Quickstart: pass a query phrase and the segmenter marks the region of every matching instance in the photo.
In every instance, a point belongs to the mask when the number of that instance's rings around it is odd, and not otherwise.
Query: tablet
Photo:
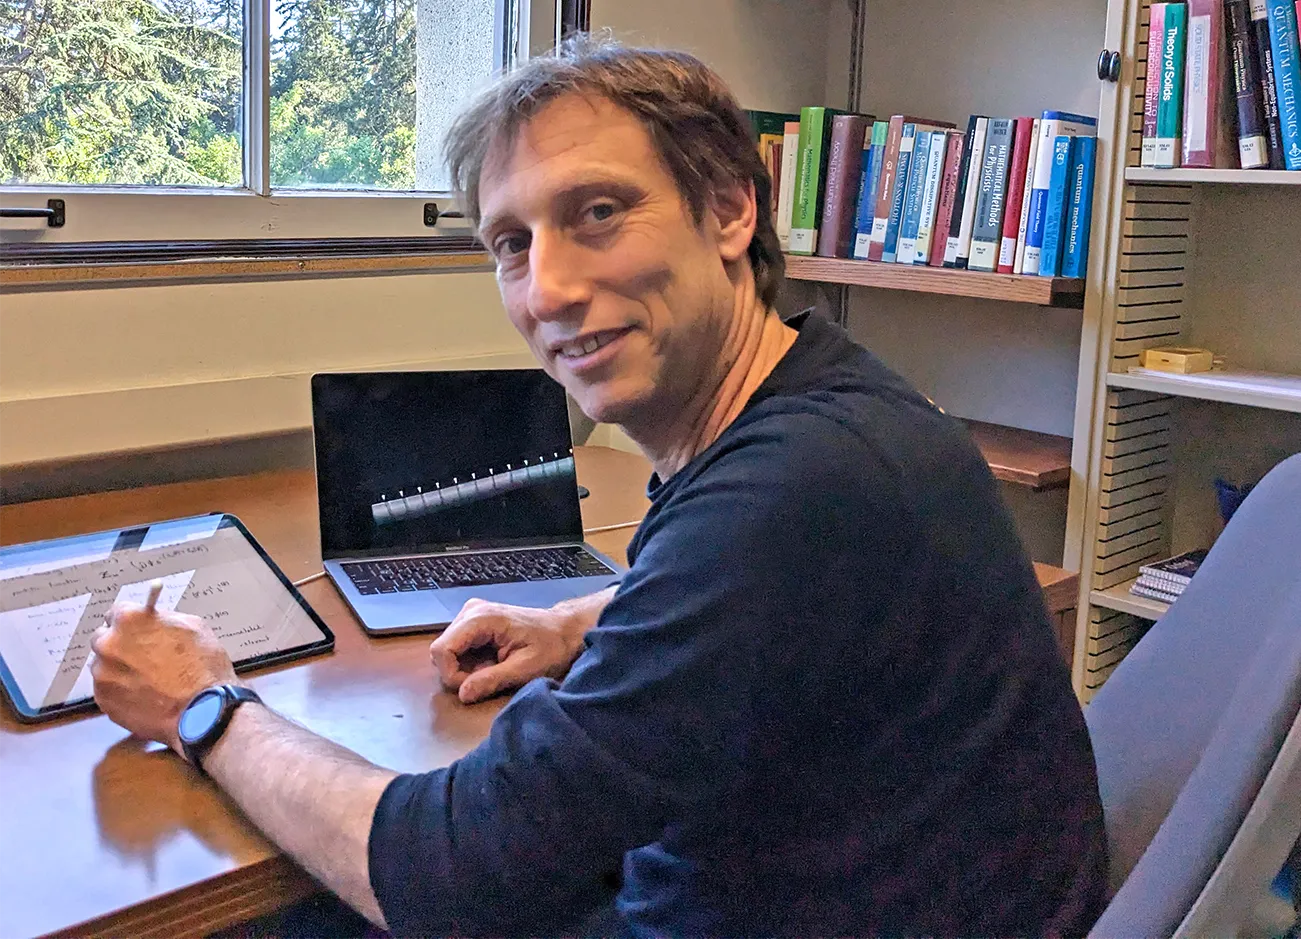
[[[0,686],[18,718],[28,723],[94,707],[89,659],[91,637],[116,601],[144,604],[152,581],[161,579],[163,588],[156,607],[200,616],[214,630],[239,672],[332,649],[333,634],[235,516],[215,513],[136,527],[0,548]]]

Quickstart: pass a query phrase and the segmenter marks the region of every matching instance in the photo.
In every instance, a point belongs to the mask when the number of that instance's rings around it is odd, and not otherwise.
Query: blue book
[[[1045,203],[1045,218],[1039,270],[1040,276],[1057,276],[1060,267],[1062,252],[1062,228],[1065,215],[1074,137],[1059,135],[1053,139],[1052,165],[1047,197]]]
[[[865,155],[861,174],[856,216],[855,229],[851,258],[867,259],[875,206],[875,181],[879,179],[879,171],[878,160],[880,155],[876,147],[872,146]]]
[[[912,152],[916,141],[917,127],[915,123],[904,123],[902,127],[899,152],[896,165],[896,179],[890,212],[887,222],[882,262],[895,262],[897,257],[897,249],[903,212],[905,192],[912,160]]]
[[[1269,28],[1285,166],[1289,170],[1301,170],[1301,51],[1298,44],[1298,24],[1297,11],[1293,3],[1280,0],[1268,4]]]
[[[1034,166],[1024,260],[1024,273],[1032,274],[1039,270],[1049,187],[1052,173],[1053,141],[1058,135],[1081,136],[1096,136],[1097,123],[1096,118],[1047,109],[1042,115],[1039,137],[1032,144],[1030,159]]]
[[[1096,138],[1078,137],[1075,141],[1071,172],[1070,204],[1065,231],[1065,242],[1061,272],[1064,277],[1086,277],[1088,261],[1096,154]]]
[[[915,257],[930,149],[934,134],[930,131],[920,131],[916,135],[910,166],[896,254],[896,263],[913,264]]]

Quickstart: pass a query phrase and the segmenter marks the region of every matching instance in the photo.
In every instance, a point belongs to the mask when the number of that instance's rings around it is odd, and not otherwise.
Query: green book
[[[1187,36],[1187,6],[1182,3],[1170,3],[1165,6],[1164,32],[1161,49],[1160,85],[1157,106],[1155,167],[1172,168],[1180,166],[1182,147],[1182,123],[1186,40]]]
[[[804,107],[800,114],[800,129],[794,189],[793,209],[789,253],[797,255],[812,255],[816,252],[818,232],[821,222],[826,171],[830,148],[830,138],[833,116],[848,112],[826,107]]]

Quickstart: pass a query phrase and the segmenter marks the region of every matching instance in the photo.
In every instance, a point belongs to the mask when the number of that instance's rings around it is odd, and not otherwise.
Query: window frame
[[[60,228],[49,227],[43,219],[4,219],[0,229],[0,247],[21,246],[28,257],[37,245],[76,243],[205,242],[241,240],[375,239],[374,253],[384,253],[384,239],[402,239],[409,253],[411,238],[422,238],[436,252],[439,241],[447,241],[447,249],[463,251],[468,228],[460,219],[440,219],[434,227],[425,225],[424,204],[434,202],[443,212],[454,209],[455,195],[442,191],[276,189],[270,186],[270,0],[244,0],[244,58],[243,185],[225,188],[174,186],[87,186],[72,184],[0,184],[0,198],[6,207],[43,208],[50,197],[65,200],[66,223]],[[561,6],[571,0],[495,0],[494,69],[545,51],[554,45],[563,20]],[[513,43],[507,23],[510,16],[519,17]]]

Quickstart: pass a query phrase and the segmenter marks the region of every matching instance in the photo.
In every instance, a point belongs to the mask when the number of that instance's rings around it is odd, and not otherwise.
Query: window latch
[[[457,211],[446,211],[440,212],[437,203],[429,202],[424,204],[423,209],[424,226],[429,227],[434,227],[441,218],[458,219],[462,219],[465,217],[463,212]]]
[[[48,227],[56,228],[65,226],[65,200],[52,198],[47,200],[47,208],[31,207],[0,207],[0,217],[7,218],[46,218]]]

